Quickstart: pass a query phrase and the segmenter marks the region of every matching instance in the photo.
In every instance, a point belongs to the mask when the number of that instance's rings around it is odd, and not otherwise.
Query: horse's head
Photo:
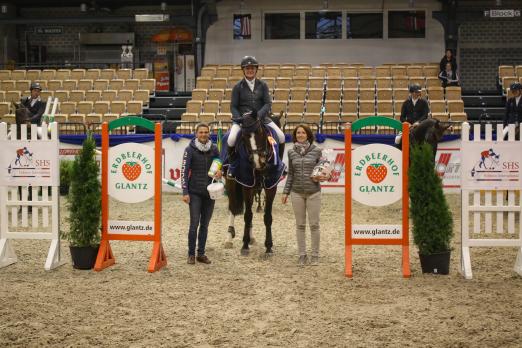
[[[260,121],[250,116],[246,116],[243,120],[241,128],[242,128],[242,135],[250,160],[253,164],[256,170],[260,170],[261,171],[265,169],[268,159],[269,152],[268,149],[268,138],[265,130]]]

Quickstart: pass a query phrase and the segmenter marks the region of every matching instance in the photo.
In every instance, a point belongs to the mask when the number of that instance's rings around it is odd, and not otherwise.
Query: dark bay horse
[[[274,145],[274,140],[259,120],[248,117],[243,122],[241,136],[236,145],[240,167],[234,178],[226,175],[226,188],[229,201],[229,210],[233,217],[244,213],[244,224],[243,245],[241,251],[241,255],[248,255],[252,239],[251,235],[253,215],[252,208],[256,193],[264,190],[265,195],[264,214],[264,221],[266,232],[265,241],[266,255],[270,255],[272,251],[272,208],[280,176],[284,167]],[[234,238],[235,230],[231,225],[228,231]]]
[[[13,104],[15,108],[15,120],[17,128],[17,133],[16,138],[20,140],[21,134],[21,125],[23,124],[27,124],[28,126],[28,138],[30,138],[30,119],[32,115],[31,114],[28,108],[19,103],[14,103],[13,101]]]
[[[435,159],[439,141],[441,140],[445,132],[451,125],[442,125],[438,119],[429,118],[422,121],[417,124],[412,125],[410,129],[410,146],[419,145],[423,143],[427,143],[431,145],[433,153],[433,162]]]

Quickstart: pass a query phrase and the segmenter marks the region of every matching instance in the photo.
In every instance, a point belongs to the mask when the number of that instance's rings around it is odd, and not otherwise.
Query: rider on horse
[[[412,125],[421,121],[428,118],[429,111],[429,107],[427,101],[421,97],[421,88],[419,84],[412,84],[409,88],[410,95],[407,100],[403,103],[401,111],[400,122],[407,122]]]
[[[31,124],[35,124],[40,125],[42,116],[45,113],[46,103],[41,100],[40,95],[42,89],[40,84],[36,82],[31,84],[30,89],[31,95],[28,97],[23,97],[21,100],[21,105],[27,108],[32,116],[28,120]]]
[[[408,98],[403,104],[401,109],[400,122],[407,122],[411,125],[416,126],[422,121],[428,118],[429,110],[429,106],[426,100],[421,97],[421,86],[418,84],[413,84],[409,86],[410,95]],[[398,134],[395,140],[395,144],[401,144],[402,134]]]
[[[279,127],[270,119],[271,105],[271,97],[269,89],[265,82],[256,78],[257,71],[259,65],[255,57],[249,56],[245,56],[240,63],[245,77],[235,85],[232,91],[231,102],[231,111],[233,124],[230,131],[227,142],[228,146],[228,157],[234,156],[235,146],[240,129],[240,124],[247,115],[259,120],[271,129],[272,135],[279,142],[279,157],[282,158],[284,150],[285,136]]]
[[[506,104],[506,110],[503,121],[504,127],[505,127],[509,124],[518,124],[522,123],[522,84],[517,82],[511,84],[510,89],[513,97],[509,98]]]

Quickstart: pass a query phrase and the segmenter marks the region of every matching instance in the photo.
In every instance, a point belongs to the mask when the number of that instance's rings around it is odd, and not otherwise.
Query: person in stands
[[[46,106],[46,102],[42,101],[40,95],[42,89],[39,83],[36,82],[31,84],[30,89],[30,96],[23,97],[21,100],[21,105],[27,108],[31,114],[29,121],[33,124],[41,125],[42,117],[45,111]]]
[[[213,180],[208,174],[210,168],[214,159],[219,157],[219,153],[217,147],[210,139],[210,133],[208,124],[201,123],[196,126],[196,136],[185,149],[182,162],[182,169],[181,178],[183,194],[182,200],[189,205],[190,220],[190,224],[188,236],[188,264],[195,264],[196,261],[206,264],[212,263],[205,254],[205,248],[207,237],[209,223],[213,213],[215,201],[210,198],[207,187]],[[222,174],[219,169],[213,178],[220,179]],[[197,248],[197,258],[196,255],[196,238],[198,243]]]
[[[441,81],[443,87],[445,88],[449,86],[459,86],[459,77],[456,71],[452,69],[452,64],[448,62],[446,65],[445,70],[444,70],[440,72],[438,77]]]
[[[446,51],[445,55],[441,60],[439,65],[440,71],[441,72],[445,70],[446,70],[446,65],[447,63],[451,63],[451,68],[453,71],[457,71],[457,63],[455,58],[451,49],[446,49]]]

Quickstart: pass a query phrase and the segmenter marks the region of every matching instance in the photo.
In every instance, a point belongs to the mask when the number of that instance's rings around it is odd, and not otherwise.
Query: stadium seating
[[[131,114],[143,114],[143,106],[148,106],[150,95],[155,92],[155,79],[149,79],[148,69],[45,69],[41,70],[35,69],[26,70],[18,69],[16,70],[0,70],[0,102],[18,102],[22,96],[30,94],[29,87],[32,82],[38,82],[42,87],[41,98],[47,100],[49,96],[58,98],[60,105],[56,120],[60,121],[83,122],[90,122],[114,119],[122,115]],[[10,117],[1,117],[5,115],[10,115],[11,109],[0,106],[0,117],[8,121],[15,120]]]

